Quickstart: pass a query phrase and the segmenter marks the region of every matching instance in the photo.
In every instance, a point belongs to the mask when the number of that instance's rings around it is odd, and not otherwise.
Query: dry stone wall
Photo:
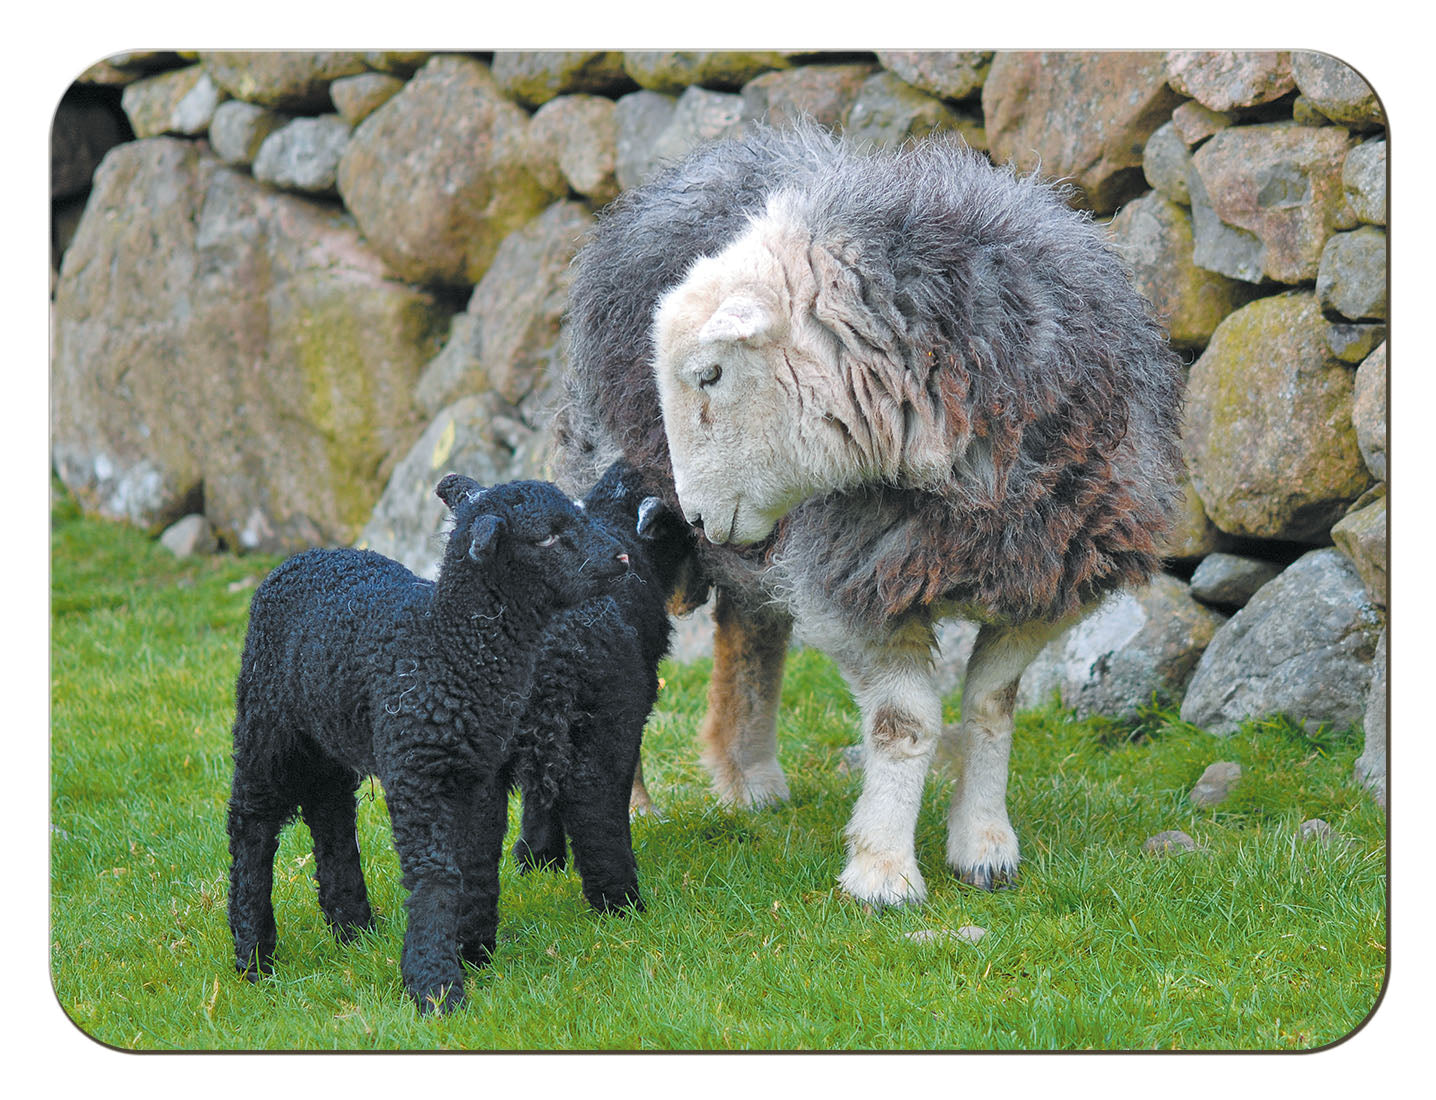
[[[453,467],[488,480],[547,473],[554,382],[566,355],[563,313],[570,262],[598,208],[703,140],[806,114],[876,147],[952,130],[996,161],[1068,181],[1073,201],[1102,222],[1189,365],[1186,513],[1169,547],[1170,570],[1144,591],[1124,594],[1049,647],[1022,685],[1029,701],[1056,694],[1080,711],[1131,714],[1157,697],[1183,702],[1183,716],[1217,730],[1278,710],[1309,723],[1366,723],[1370,737],[1359,777],[1384,795],[1387,422],[1387,146],[1383,105],[1360,75],[1329,55],[1282,51],[1064,52],[266,52],[125,53],[82,73],[56,113],[52,150],[53,468],[88,510],[157,531],[193,512],[229,547],[287,550],[317,542],[360,542],[431,570],[443,511],[430,502],[433,481]],[[972,632],[945,630],[958,659]]]

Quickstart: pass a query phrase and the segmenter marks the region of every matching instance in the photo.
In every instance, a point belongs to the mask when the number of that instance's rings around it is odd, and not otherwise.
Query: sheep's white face
[[[802,444],[799,374],[812,374],[803,352],[795,344],[791,308],[780,273],[765,271],[763,263],[735,263],[730,253],[699,261],[686,280],[662,298],[655,315],[655,372],[679,499],[688,522],[702,528],[712,543],[749,543],[763,540],[786,512],[818,488],[809,472],[813,457]]]

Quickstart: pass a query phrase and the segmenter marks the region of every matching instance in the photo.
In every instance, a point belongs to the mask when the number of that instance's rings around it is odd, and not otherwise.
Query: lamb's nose
[[[619,553],[616,557],[619,562],[626,566],[629,564],[629,555],[626,553]]]

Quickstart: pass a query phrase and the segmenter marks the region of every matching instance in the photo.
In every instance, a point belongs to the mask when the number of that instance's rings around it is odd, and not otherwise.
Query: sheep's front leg
[[[773,610],[753,612],[742,609],[720,588],[715,596],[714,664],[708,692],[708,710],[700,731],[701,759],[712,776],[716,792],[723,804],[756,807],[789,799],[789,788],[777,758],[776,721],[783,671],[792,625],[791,619]]]
[[[960,773],[955,783],[948,822],[947,863],[964,883],[983,889],[994,889],[1013,883],[1019,863],[1019,842],[1007,816],[1006,797],[1009,758],[1013,728],[1013,710],[1021,674],[1059,627],[1039,622],[1016,628],[982,625],[968,663],[962,703],[962,717],[954,750],[960,758]]]
[[[862,789],[846,831],[850,859],[838,882],[855,899],[879,906],[920,902],[926,898],[926,887],[915,858],[914,834],[923,788],[940,729],[941,705],[932,670],[932,635],[925,623],[876,647],[838,655],[862,714],[864,764]]]

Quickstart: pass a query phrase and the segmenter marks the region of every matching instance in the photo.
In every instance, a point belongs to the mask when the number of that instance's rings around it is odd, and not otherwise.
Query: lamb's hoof
[[[854,853],[838,880],[841,888],[856,900],[878,909],[890,906],[899,906],[923,903],[927,896],[925,882],[913,857],[860,851]]]
[[[624,915],[643,912],[645,908],[637,887],[633,886],[604,891],[586,892],[586,898],[593,910],[606,915]]]
[[[460,955],[464,962],[476,968],[482,968],[488,966],[491,962],[496,949],[496,939],[491,937],[480,942],[461,946]]]
[[[375,931],[376,925],[371,915],[358,920],[334,922],[331,926],[334,934],[339,943],[347,945],[364,933]]]
[[[564,870],[566,862],[566,849],[548,850],[531,847],[522,837],[515,843],[512,853],[519,867],[519,874],[525,874],[537,870],[557,872]]]
[[[272,952],[261,952],[257,951],[236,959],[236,969],[239,975],[251,983],[255,983],[273,974],[273,961]]]
[[[406,991],[415,1004],[421,1015],[435,1014],[446,1015],[457,1009],[464,999],[464,987],[462,977],[454,977],[446,979],[436,979],[429,981],[410,983],[406,982]]]

